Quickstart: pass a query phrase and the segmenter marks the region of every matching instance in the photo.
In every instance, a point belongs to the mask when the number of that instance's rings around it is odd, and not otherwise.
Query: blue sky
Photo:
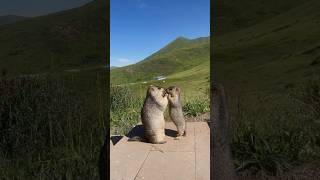
[[[166,45],[178,37],[181,36],[188,38],[194,38],[206,36],[209,36],[210,32],[210,0],[110,0],[110,62],[111,66],[123,66],[135,63],[142,60]]]

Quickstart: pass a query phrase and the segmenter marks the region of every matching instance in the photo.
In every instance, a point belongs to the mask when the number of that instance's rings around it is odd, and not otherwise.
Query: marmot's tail
[[[133,137],[128,139],[128,141],[137,141],[143,142],[147,141],[143,138],[139,136],[135,136]]]

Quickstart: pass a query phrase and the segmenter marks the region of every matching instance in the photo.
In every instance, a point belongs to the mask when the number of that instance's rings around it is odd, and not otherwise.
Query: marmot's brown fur
[[[181,89],[175,86],[172,86],[168,88],[166,90],[167,94],[168,92],[169,109],[169,113],[172,121],[173,121],[177,128],[177,137],[182,136],[182,135],[185,136],[186,134],[186,122],[183,113],[182,108],[182,104],[180,99]]]
[[[146,98],[142,109],[141,114],[142,123],[144,127],[144,135],[146,139],[148,142],[158,144],[165,143],[166,141],[164,140],[165,136],[165,127],[164,112],[167,106],[168,102],[166,91],[165,92],[164,88],[158,86],[150,85],[147,91]]]

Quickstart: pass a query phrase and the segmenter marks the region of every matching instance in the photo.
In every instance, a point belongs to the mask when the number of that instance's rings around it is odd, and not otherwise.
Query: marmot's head
[[[181,89],[175,86],[170,86],[172,87],[168,87],[166,90],[166,94],[167,93],[170,95],[168,96],[175,97],[177,96],[178,98],[180,96],[180,92],[182,92],[179,90]]]
[[[157,99],[163,97],[161,98],[165,98],[167,95],[165,90],[164,89],[164,88],[158,86],[152,85],[150,85],[148,89],[148,95],[149,95],[156,98]]]

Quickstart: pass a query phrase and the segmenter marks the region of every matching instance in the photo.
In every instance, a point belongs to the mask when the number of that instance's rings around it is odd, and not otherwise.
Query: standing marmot
[[[146,98],[142,109],[141,114],[142,123],[144,127],[144,135],[148,142],[157,144],[161,144],[167,142],[164,140],[165,136],[165,127],[164,112],[168,103],[168,101],[166,91],[161,87],[150,85],[147,91]]]
[[[168,88],[167,87],[166,91],[169,95],[168,94],[169,106],[169,113],[172,120],[177,127],[177,137],[182,136],[186,136],[186,124],[183,113],[182,109],[182,105],[180,99],[180,94],[181,92],[179,88],[174,86],[172,86]]]

